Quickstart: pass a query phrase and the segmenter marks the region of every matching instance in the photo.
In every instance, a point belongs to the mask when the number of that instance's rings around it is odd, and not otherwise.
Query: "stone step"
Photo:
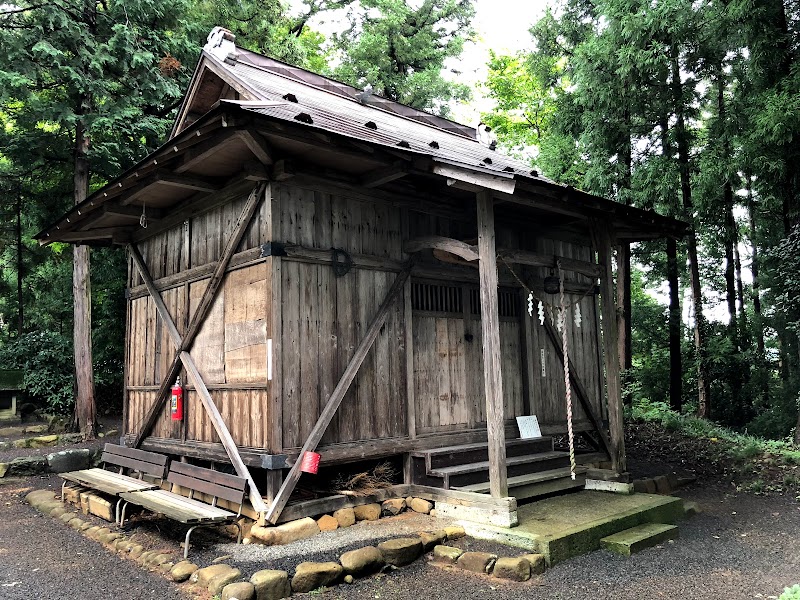
[[[506,462],[508,477],[512,477],[547,471],[563,467],[569,464],[569,455],[564,452],[552,451],[508,457]],[[446,490],[452,487],[488,482],[489,460],[479,462],[449,466],[431,470],[429,476],[442,478]]]
[[[620,555],[629,556],[647,548],[655,546],[667,540],[677,539],[679,535],[678,529],[675,525],[656,523],[646,523],[603,538],[600,541],[602,547]]]

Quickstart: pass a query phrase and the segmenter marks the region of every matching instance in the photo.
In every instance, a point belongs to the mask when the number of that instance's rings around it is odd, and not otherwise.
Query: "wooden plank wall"
[[[355,268],[341,277],[336,277],[330,265],[284,260],[281,268],[282,332],[283,441],[285,450],[301,447],[397,274],[393,271]],[[275,189],[279,193],[281,241],[319,250],[341,249],[351,253],[402,261],[400,222],[400,209],[287,185]],[[405,344],[402,300],[392,307],[385,324],[322,441],[322,446],[333,443],[405,436],[407,432],[405,394]]]
[[[403,238],[434,234],[468,240],[474,237],[474,224],[413,212],[385,203],[293,185],[291,181],[272,184],[273,202],[262,205],[237,252],[248,251],[272,240],[324,251],[339,248],[352,254],[373,257],[370,268],[355,268],[338,278],[329,264],[283,257],[277,270],[270,260],[255,259],[230,271],[191,352],[234,439],[239,447],[268,448],[269,396],[273,384],[280,391],[282,416],[277,414],[284,451],[301,447],[397,273],[397,264],[407,258],[402,251]],[[409,434],[408,413],[415,414],[417,435],[485,428],[480,317],[470,309],[475,279],[453,283],[464,293],[461,314],[412,313],[414,408],[408,411],[404,301],[397,301],[321,445],[363,440],[402,438]],[[517,318],[501,317],[503,382],[507,419],[527,413],[530,406],[543,425],[566,430],[563,373],[541,325],[520,305]],[[163,298],[181,333],[185,330],[208,279],[175,277],[183,271],[210,264],[220,257],[227,235],[245,203],[243,198],[194,218],[188,223],[143,241],[140,249],[154,279],[170,278]],[[172,356],[173,348],[150,298],[136,294],[129,304],[131,326],[127,366],[128,404],[126,432],[137,431]],[[578,328],[568,319],[571,361],[601,413],[605,415],[597,338],[597,321],[593,294],[581,300],[582,326]],[[164,413],[153,431],[153,436],[212,442],[219,441],[193,390],[186,390],[185,425],[173,424]],[[506,226],[498,226],[498,247],[526,249],[590,260],[589,246],[534,237]],[[273,284],[281,298],[280,316],[271,332],[270,300]],[[268,383],[266,340],[272,338],[276,370]],[[549,276],[548,269],[519,270],[520,275]],[[135,269],[131,269],[130,288],[142,283]],[[545,377],[541,377],[540,348],[545,348]],[[568,273],[568,280],[588,284],[588,278]],[[268,239],[270,219],[279,235],[277,240]],[[575,401],[578,422],[584,415]],[[526,385],[526,372],[534,375]],[[445,266],[429,257],[432,265]]]
[[[230,271],[191,349],[192,355],[237,445],[245,447],[265,448],[267,439],[266,323],[268,314],[267,263],[261,262]],[[196,217],[189,222],[143,241],[140,246],[143,257],[154,280],[177,275],[188,269],[216,261],[221,254],[229,234],[246,201],[245,194],[241,199]],[[127,413],[126,432],[137,432],[174,355],[174,348],[149,296],[130,299],[130,327],[127,378]],[[185,384],[184,423],[172,422],[165,410],[152,431],[152,436],[203,441],[219,441],[195,391]],[[171,283],[171,287],[162,291],[164,301],[180,333],[184,333],[208,283],[207,279]],[[259,246],[263,242],[269,206],[262,204],[239,247],[239,252]],[[142,283],[136,269],[131,269],[130,288]]]

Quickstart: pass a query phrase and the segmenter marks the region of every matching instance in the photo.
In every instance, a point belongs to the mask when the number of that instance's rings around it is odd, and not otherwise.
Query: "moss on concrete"
[[[677,527],[673,525],[654,523],[647,523],[606,537],[600,540],[602,547],[620,555],[629,556],[647,548],[655,546],[665,541],[678,538],[679,533]]]
[[[518,507],[519,526],[510,529],[495,527],[464,524],[470,535],[536,551],[544,555],[549,566],[573,557],[599,549],[601,538],[647,523],[658,523],[673,524],[683,516],[683,504],[680,498],[646,494],[621,495],[591,491],[584,491],[542,500]]]

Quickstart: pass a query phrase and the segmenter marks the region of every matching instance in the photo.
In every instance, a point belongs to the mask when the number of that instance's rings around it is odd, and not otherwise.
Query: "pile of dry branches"
[[[358,496],[364,496],[369,495],[381,489],[385,489],[394,485],[394,479],[397,474],[396,470],[389,462],[379,464],[370,472],[364,472],[351,475],[343,475],[338,477],[332,482],[332,486],[336,493]]]

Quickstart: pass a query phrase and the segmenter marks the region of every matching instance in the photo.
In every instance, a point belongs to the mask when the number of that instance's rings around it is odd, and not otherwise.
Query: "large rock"
[[[433,561],[446,564],[455,564],[458,559],[463,553],[461,549],[454,547],[443,545],[438,545],[434,547],[433,554]]]
[[[493,570],[493,576],[498,578],[521,582],[530,579],[531,573],[531,566],[527,559],[520,557],[515,558],[509,557],[503,557],[496,560]]]
[[[409,508],[415,512],[425,514],[429,514],[433,507],[433,503],[427,500],[420,498],[412,498]]]
[[[316,589],[333,585],[337,583],[342,576],[343,572],[343,567],[337,563],[333,562],[320,563],[312,562],[303,562],[298,565],[294,576],[291,583],[292,591],[300,593],[309,592]]]
[[[91,493],[87,496],[88,506],[88,513],[110,522],[115,522],[115,508],[116,502],[108,499],[97,494]]]
[[[426,552],[438,545],[442,544],[447,539],[447,535],[444,529],[432,532],[421,532],[419,535],[423,545],[423,551]]]
[[[169,574],[171,579],[175,582],[182,582],[187,581],[198,568],[197,565],[187,560],[184,560],[174,565]]]
[[[378,571],[384,566],[384,558],[382,552],[377,548],[373,546],[368,546],[359,549],[347,552],[341,555],[340,562],[346,573],[359,577],[365,575]]]
[[[248,582],[239,582],[229,584],[222,589],[221,600],[253,600],[256,598],[255,589],[252,583]]]
[[[274,527],[269,527],[253,526],[250,532],[250,537],[256,539],[266,545],[280,545],[307,538],[320,533],[320,528],[311,516],[305,518],[293,521]]]
[[[58,437],[59,442],[63,445],[77,444],[84,441],[84,435],[80,433],[66,433],[59,436]]]
[[[91,460],[91,451],[84,448],[82,449],[74,449],[57,452],[47,455],[47,463],[50,471],[54,473],[62,473],[80,470],[89,468]]]
[[[461,538],[467,536],[464,528],[460,526],[449,526],[444,528],[448,540],[453,540]]]
[[[531,569],[531,574],[535,575],[544,573],[546,569],[546,562],[544,554],[533,553],[531,554],[526,554],[521,557],[525,559],[529,562]]]
[[[382,554],[386,563],[398,567],[409,564],[415,560],[422,554],[423,548],[422,541],[417,537],[412,538],[399,538],[385,541],[379,544],[378,548]]]
[[[395,498],[386,500],[381,504],[382,510],[382,514],[385,516],[394,516],[400,513],[406,509],[406,503],[404,498]]]
[[[55,446],[58,441],[58,435],[48,435],[31,438],[29,441],[29,447],[34,448],[39,448]]]
[[[43,434],[48,432],[48,424],[38,424],[36,425],[28,425],[23,428],[24,433],[39,434]]]
[[[190,576],[190,582],[202,587],[207,587],[211,579],[221,574],[234,570],[230,565],[224,564],[215,564],[210,566],[198,569]],[[143,559],[148,553],[146,552],[141,555]]]
[[[254,585],[256,596],[256,600],[279,600],[283,598],[287,598],[291,596],[291,589],[287,572],[279,570],[262,570],[253,574],[250,581]]]
[[[6,463],[0,462],[0,478],[1,478],[5,477],[8,472],[10,468],[10,463]]]
[[[333,517],[337,520],[339,527],[344,528],[353,525],[356,521],[354,510],[351,508],[345,508],[337,510],[333,513]]]
[[[457,565],[461,568],[476,573],[490,573],[494,564],[497,559],[497,555],[484,552],[466,552],[461,555],[457,561]]]
[[[339,528],[339,524],[337,520],[332,516],[328,515],[324,515],[317,520],[317,524],[321,532],[322,531],[333,531]]]
[[[355,507],[354,509],[354,514],[357,521],[373,521],[379,519],[381,514],[381,505],[376,503],[371,504],[367,504]]]
[[[228,585],[237,581],[241,576],[241,572],[239,569],[231,568],[226,572],[224,572],[212,578],[208,583],[208,591],[211,596],[217,596]]]
[[[8,470],[8,475],[18,476],[31,475],[35,475],[46,472],[47,468],[46,458],[43,456],[28,456],[24,457],[18,457],[10,462]]]
[[[25,496],[25,500],[32,506],[38,509],[41,504],[52,501],[55,499],[53,492],[49,490],[39,489],[41,490],[35,490],[29,493]]]

